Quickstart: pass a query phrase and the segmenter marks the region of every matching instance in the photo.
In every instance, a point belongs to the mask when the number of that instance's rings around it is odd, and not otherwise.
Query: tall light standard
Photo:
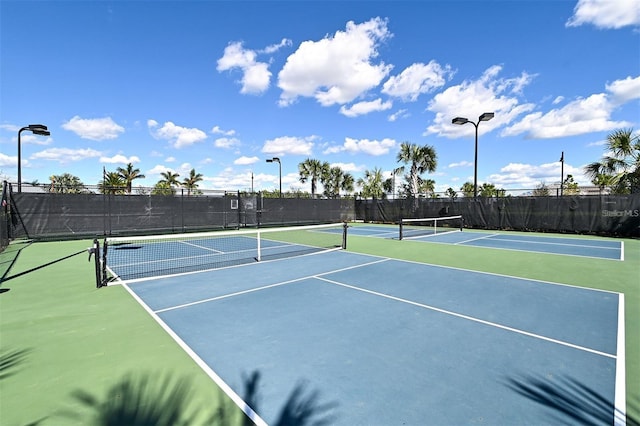
[[[452,124],[463,125],[469,123],[473,124],[475,128],[475,146],[474,169],[474,199],[477,198],[478,190],[477,181],[478,159],[478,126],[481,121],[487,121],[491,120],[494,116],[494,112],[488,112],[481,114],[477,122],[471,121],[466,118],[462,117],[457,117],[452,120]]]
[[[269,163],[276,162],[279,164],[279,196],[281,199],[282,195],[282,179],[281,166],[281,162],[279,158],[278,157],[274,157],[270,159],[268,159],[265,161]]]
[[[40,124],[32,124],[21,128],[18,132],[18,167],[17,171],[18,187],[18,193],[22,192],[21,191],[21,133],[24,131],[31,131],[33,134],[45,136],[50,136],[47,126]]]
[[[560,191],[560,196],[563,196],[563,189],[564,171],[564,151],[562,151],[560,160],[559,160],[561,163],[561,172]]]

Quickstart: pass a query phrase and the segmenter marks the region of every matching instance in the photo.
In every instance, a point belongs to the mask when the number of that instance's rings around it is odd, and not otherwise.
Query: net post
[[[101,281],[100,286],[105,286],[107,281],[107,258],[108,246],[107,239],[106,236],[103,242],[102,252],[101,267]]]
[[[403,238],[403,222],[402,217],[399,222],[399,240],[402,240]]]
[[[96,288],[102,287],[102,281],[103,283],[100,265],[100,244],[98,239],[93,239],[93,247],[89,251],[89,257],[94,256],[94,270],[96,281]]]
[[[259,263],[261,260],[261,233],[259,230],[257,233],[257,255],[256,259]]]
[[[342,246],[342,249],[346,249],[347,247],[347,237],[348,223],[345,221],[343,224]]]
[[[462,215],[460,217],[460,232],[464,231],[463,230],[464,223],[464,219]]]

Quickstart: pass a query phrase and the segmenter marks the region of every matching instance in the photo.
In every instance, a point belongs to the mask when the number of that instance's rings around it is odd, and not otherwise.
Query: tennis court
[[[495,249],[531,252],[614,260],[624,260],[624,241],[601,238],[582,238],[542,235],[533,233],[527,234],[504,231],[493,231],[463,230],[459,220],[461,216],[445,218],[441,223],[439,218],[425,219],[408,219],[401,232],[398,225],[386,225],[380,226],[366,225],[355,228],[351,232],[357,235],[364,236],[424,242],[460,245]]]
[[[539,381],[560,386],[574,382],[602,396],[606,409],[599,416],[612,423],[625,411],[624,296],[618,293],[341,251],[332,251],[290,258],[238,264],[214,270],[150,279],[145,274],[125,285],[154,318],[173,335],[176,341],[237,401],[240,397],[244,376],[255,370],[263,377],[260,410],[247,409],[257,422],[273,422],[295,383],[307,383],[331,408],[331,424],[520,424],[524,423],[547,424],[571,420],[525,396]],[[198,238],[187,244],[191,256],[199,257],[197,249],[222,255],[223,246]],[[140,262],[131,262],[132,274],[120,269],[121,275],[136,275]],[[139,244],[123,251],[139,252]],[[174,248],[163,243],[163,254]]]
[[[85,413],[89,405],[113,420],[120,407],[111,403],[126,388],[148,393],[145,384],[191,373],[193,412],[207,415],[220,390],[258,424],[283,424],[283,417],[338,424],[624,424],[624,416],[637,411],[639,359],[638,269],[640,250],[638,241],[586,237],[568,239],[625,242],[624,260],[562,255],[525,250],[494,250],[455,242],[424,244],[421,238],[398,241],[398,226],[351,224],[345,251],[341,225],[301,232],[276,229],[256,238],[256,230],[217,240],[190,233],[184,240],[154,236],[133,240],[112,238],[106,249],[108,272],[126,278],[99,289],[91,289],[92,269],[86,258],[87,242],[50,242],[25,245],[13,260],[0,296],[3,354],[0,411],[7,424],[87,424],[92,416],[68,417],[64,412]],[[144,403],[163,412],[170,386]],[[466,230],[427,238],[480,235]],[[259,376],[252,398],[246,385]],[[96,399],[73,397],[86,390]],[[137,398],[126,407],[138,412]],[[551,235],[531,234],[541,239]]]

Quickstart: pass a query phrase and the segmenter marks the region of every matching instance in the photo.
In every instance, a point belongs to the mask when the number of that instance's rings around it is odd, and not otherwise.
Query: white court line
[[[626,361],[625,350],[626,346],[625,325],[625,302],[624,293],[620,293],[618,300],[619,307],[618,312],[618,324],[617,347],[615,386],[614,408],[615,412],[614,417],[614,426],[622,426],[626,425]]]
[[[219,300],[249,293],[260,291],[285,285],[314,278],[319,278],[323,275],[331,274],[384,262],[385,262],[391,259],[382,259],[365,263],[328,271],[318,274],[310,275],[273,284],[263,286],[214,297],[199,300],[154,311],[156,313],[160,313],[192,306],[200,304]]]
[[[588,245],[576,243],[575,244],[569,243],[561,243],[545,241],[539,241],[524,239],[526,240],[521,240],[506,238],[500,238],[499,241],[512,242],[527,244],[553,245],[558,246],[579,247],[588,249],[590,248],[608,250],[619,250],[619,247],[611,247]],[[504,234],[495,234],[491,236],[501,236]]]
[[[624,241],[621,241],[620,244],[621,244],[620,249],[621,253],[620,258],[621,261],[624,261]]]
[[[186,241],[178,241],[179,243],[191,246],[198,248],[207,250],[215,252],[221,254],[225,252],[211,248],[203,246]]]
[[[499,235],[501,234],[489,234],[491,235],[486,235],[484,236],[471,239],[458,242],[454,243],[454,245],[463,244],[475,241],[489,238],[494,237]]]
[[[611,354],[562,341],[511,327],[488,321],[462,314],[409,300],[370,290],[358,287],[332,280],[318,276],[317,279],[319,279],[336,285],[367,293],[381,297],[397,301],[411,305],[431,310],[453,316],[493,327],[509,331],[531,337],[565,346],[606,357],[616,359],[616,355]]]

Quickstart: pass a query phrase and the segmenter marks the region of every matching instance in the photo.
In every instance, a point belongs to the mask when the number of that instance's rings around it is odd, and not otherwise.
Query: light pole
[[[473,124],[475,128],[475,146],[474,169],[474,199],[478,198],[477,197],[478,191],[477,181],[478,159],[478,126],[481,121],[487,121],[491,120],[494,116],[494,112],[486,112],[479,116],[478,121],[476,122],[471,121],[466,118],[462,117],[457,117],[452,120],[452,124],[463,125],[469,123]]]
[[[279,158],[278,157],[274,157],[270,159],[268,159],[265,161],[269,163],[276,162],[277,162],[279,166],[279,196],[281,199],[282,195],[282,179],[281,166],[281,162]]]
[[[563,194],[563,190],[564,170],[564,151],[562,151],[560,160],[559,160],[561,163],[561,172],[560,191],[560,195],[562,198]]]
[[[21,128],[18,132],[18,167],[17,171],[18,187],[18,193],[22,192],[21,191],[21,135],[22,131],[31,131],[33,134],[45,136],[49,136],[50,132],[48,130],[47,126],[40,124],[32,124]]]

